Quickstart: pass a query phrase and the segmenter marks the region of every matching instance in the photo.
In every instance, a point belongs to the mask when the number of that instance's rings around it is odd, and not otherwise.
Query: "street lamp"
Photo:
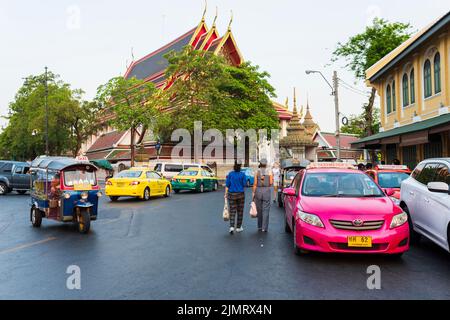
[[[336,132],[337,156],[337,161],[340,162],[341,160],[341,156],[340,133],[340,126],[339,117],[340,113],[339,111],[338,88],[338,80],[337,73],[335,70],[333,73],[333,85],[330,84],[330,83],[322,73],[322,72],[314,70],[307,70],[304,72],[308,75],[316,73],[320,74],[321,76],[325,81],[331,89],[332,91],[331,95],[335,96],[334,97],[335,107],[335,114]]]

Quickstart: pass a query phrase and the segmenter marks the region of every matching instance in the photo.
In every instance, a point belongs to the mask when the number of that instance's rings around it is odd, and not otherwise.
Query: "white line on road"
[[[49,237],[49,238],[42,240],[30,243],[25,244],[8,249],[7,249],[0,251],[0,255],[9,253],[14,252],[19,250],[24,249],[37,245],[41,244],[58,239],[55,237]]]

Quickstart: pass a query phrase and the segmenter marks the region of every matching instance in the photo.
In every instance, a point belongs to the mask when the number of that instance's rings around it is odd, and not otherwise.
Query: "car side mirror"
[[[291,197],[296,195],[295,189],[290,187],[291,188],[287,188],[283,190],[283,194],[286,196],[287,196]]]
[[[395,190],[391,188],[387,188],[384,190],[386,195],[389,196],[389,197],[394,195],[395,194]]]
[[[447,183],[443,182],[431,182],[429,183],[428,183],[427,187],[430,192],[450,194],[450,191],[449,186]]]

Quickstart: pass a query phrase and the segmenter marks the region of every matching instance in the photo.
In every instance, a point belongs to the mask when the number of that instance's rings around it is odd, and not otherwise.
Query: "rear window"
[[[185,171],[187,170],[180,172],[179,176],[180,175],[183,176],[196,176],[198,175],[198,171]]]
[[[117,178],[137,178],[141,176],[142,172],[143,171],[121,171],[117,176]]]
[[[409,176],[407,173],[395,172],[379,172],[378,175],[378,181],[379,185],[383,188],[400,188],[402,181],[406,180]]]

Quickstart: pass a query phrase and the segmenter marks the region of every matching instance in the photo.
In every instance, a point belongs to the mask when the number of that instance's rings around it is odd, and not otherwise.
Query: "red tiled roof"
[[[292,118],[293,114],[284,106],[276,102],[273,102],[273,105],[278,114],[280,120],[289,120]]]
[[[356,136],[347,134],[342,134],[341,132],[340,137],[341,148],[344,148],[351,149],[351,143],[353,143],[359,140],[360,139]],[[331,147],[333,148],[337,147],[337,145],[336,138],[334,133],[331,133],[321,132],[321,134]]]
[[[98,151],[113,148],[115,144],[117,144],[123,136],[125,132],[121,131],[115,131],[108,133],[104,134],[98,138],[95,142],[89,149],[86,153],[91,153],[95,151]]]

